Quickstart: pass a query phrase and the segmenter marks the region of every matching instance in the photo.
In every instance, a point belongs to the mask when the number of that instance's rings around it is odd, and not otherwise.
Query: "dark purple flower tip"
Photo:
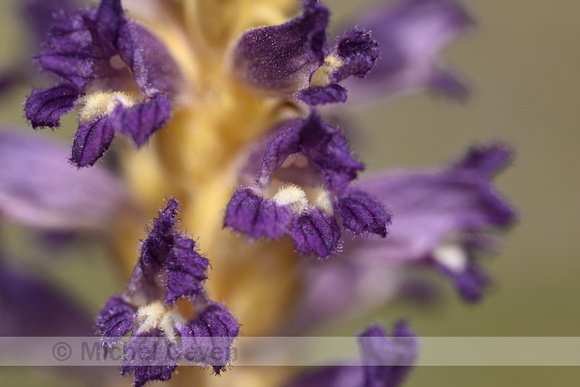
[[[169,303],[174,302],[183,297],[194,297],[204,294],[203,283],[207,278],[206,271],[209,265],[209,260],[195,251],[195,243],[192,239],[181,237],[177,237],[174,244],[171,249],[168,260],[166,264],[166,281],[167,290],[165,298],[165,303]]]
[[[158,94],[149,101],[138,104],[127,108],[121,102],[109,116],[110,126],[117,132],[122,133],[133,140],[137,147],[143,146],[148,140],[151,135],[165,125],[169,120],[171,116],[171,107],[167,96],[163,94]]]
[[[365,374],[365,381],[364,386],[377,386],[394,387],[400,385],[409,372],[418,355],[418,342],[413,331],[407,323],[403,321],[399,321],[393,326],[392,337],[389,338],[381,326],[373,325],[369,327],[359,335],[359,342],[362,354]]]
[[[489,178],[500,171],[508,165],[513,156],[513,152],[510,147],[504,144],[499,143],[485,146],[477,145],[470,148],[465,155],[455,166],[459,168],[471,169],[484,176]]]
[[[112,346],[116,344],[122,340],[124,336],[132,330],[134,326],[137,311],[135,307],[123,299],[122,295],[115,295],[109,299],[97,317],[96,322],[97,333],[101,336],[105,345]]]
[[[308,255],[315,254],[319,259],[323,259],[331,255],[336,255],[340,250],[340,244],[341,230],[334,216],[329,216],[325,214],[321,210],[309,208],[306,212],[294,219],[291,226],[290,235],[295,244],[296,251],[301,254]]]
[[[154,219],[149,233],[141,248],[141,255],[138,264],[147,280],[154,283],[161,269],[166,263],[172,249],[175,244],[176,238],[180,238],[179,234],[175,229],[178,222],[176,218],[179,210],[179,204],[177,200],[173,198],[168,200],[164,209],[160,208],[158,217]]]
[[[338,38],[338,43],[336,49],[336,54],[343,62],[341,66],[331,73],[330,80],[334,82],[339,82],[352,75],[357,78],[364,78],[371,70],[374,66],[379,56],[379,44],[372,38],[371,34],[362,29],[356,27],[346,32],[345,34]]]
[[[441,251],[435,251],[432,263],[445,275],[450,279],[464,301],[468,303],[475,303],[481,300],[485,292],[490,285],[490,281],[487,276],[469,255],[468,247],[457,246],[455,248],[458,254],[462,254],[463,260],[448,260],[441,256]]]
[[[232,351],[231,347],[234,339],[238,336],[240,329],[240,325],[224,305],[216,302],[211,302],[206,305],[205,310],[192,320],[188,324],[181,332],[183,346],[183,350],[186,359],[195,362],[200,362],[212,366],[214,373],[218,375],[225,370],[232,360]],[[202,359],[189,357],[188,353],[194,353],[199,351],[199,346],[206,347],[204,352],[208,353],[207,348],[208,344],[212,347],[209,353],[212,353],[211,359]],[[206,340],[194,340],[194,338],[212,338],[210,341]]]
[[[391,218],[380,201],[363,191],[355,189],[348,189],[346,194],[339,198],[337,206],[341,214],[343,226],[348,230],[358,235],[368,232],[379,235],[383,238],[387,236],[387,226],[391,223]]]
[[[333,103],[343,103],[347,101],[347,90],[338,84],[332,84],[325,86],[309,87],[298,92],[297,97],[300,100],[311,106]]]
[[[303,0],[302,14],[282,25],[254,29],[245,33],[237,43],[233,53],[233,62],[236,66],[236,71],[241,79],[253,86],[262,89],[270,90],[291,91],[305,84],[313,71],[322,64],[327,48],[325,36],[329,18],[329,10],[317,0]]]
[[[275,201],[262,198],[250,188],[236,190],[227,206],[224,221],[224,226],[245,234],[252,238],[258,238],[265,237],[273,239],[277,239],[283,236],[287,231],[293,216],[290,206],[283,206],[276,203]]]
[[[60,127],[60,118],[64,115],[72,111],[75,106],[75,102],[79,96],[79,91],[73,84],[62,84],[52,88],[44,89],[35,89],[27,99],[24,105],[24,109],[25,117],[34,129],[41,127],[49,127],[53,128]]]
[[[147,382],[156,381],[166,381],[171,379],[177,367],[177,363],[180,357],[180,350],[178,346],[173,344],[159,329],[154,329],[149,332],[134,336],[124,345],[124,350],[125,358],[122,367],[122,375],[132,374],[135,387],[143,387]]]
[[[109,148],[114,137],[114,130],[112,127],[108,116],[101,116],[88,123],[79,125],[74,139],[70,161],[79,168],[94,165],[94,163],[100,159]]]

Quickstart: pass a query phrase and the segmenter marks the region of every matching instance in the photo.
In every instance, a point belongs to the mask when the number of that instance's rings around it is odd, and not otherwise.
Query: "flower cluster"
[[[361,175],[366,166],[350,147],[347,133],[328,117],[325,108],[347,103],[354,104],[420,89],[435,90],[453,98],[464,98],[468,90],[457,77],[438,63],[439,50],[469,27],[472,19],[452,0],[405,0],[379,7],[359,19],[330,45],[327,39],[331,12],[320,0],[264,0],[225,2],[194,0],[181,2],[101,0],[98,6],[71,12],[58,12],[34,63],[59,79],[52,87],[33,90],[24,104],[25,117],[33,128],[59,128],[62,115],[78,110],[78,126],[68,161],[59,147],[34,138],[6,132],[0,134],[0,211],[8,219],[44,229],[97,232],[110,238],[111,254],[129,279],[125,293],[112,296],[95,319],[105,349],[121,343],[127,355],[121,373],[132,375],[136,386],[172,378],[182,359],[221,374],[232,362],[232,345],[243,323],[245,335],[300,334],[322,322],[360,314],[387,302],[402,282],[398,267],[409,265],[430,266],[449,278],[465,301],[480,300],[489,282],[477,261],[476,252],[493,247],[483,231],[507,227],[516,217],[511,207],[491,186],[492,176],[508,163],[512,152],[502,144],[473,146],[452,165],[421,171],[400,171]],[[370,324],[359,336],[362,359],[358,365],[329,367],[277,383],[289,386],[399,386],[419,352],[417,341],[408,322],[396,323],[390,338],[382,327]],[[118,133],[140,150],[119,143],[116,176],[96,162],[104,156]],[[187,352],[204,338],[221,351],[218,359],[188,358]],[[133,253],[145,220],[155,216],[136,261]],[[1,315],[22,316],[16,303],[0,305]],[[18,288],[17,282],[2,281],[0,291]],[[176,353],[170,360],[161,358],[169,347]],[[11,275],[0,265],[0,278]],[[199,253],[198,243],[209,258]]]

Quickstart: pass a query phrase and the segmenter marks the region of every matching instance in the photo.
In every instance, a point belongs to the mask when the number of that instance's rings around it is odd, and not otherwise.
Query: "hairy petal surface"
[[[265,237],[273,239],[277,239],[283,236],[287,231],[293,217],[291,209],[287,206],[281,206],[271,200],[265,199],[254,193],[251,188],[247,188],[237,190],[228,204],[224,220],[224,226],[245,234],[252,238],[258,238]]]
[[[212,366],[214,373],[218,375],[225,370],[232,360],[231,346],[234,339],[238,336],[240,328],[239,324],[224,305],[216,302],[212,302],[207,305],[205,310],[194,319],[189,321],[188,325],[182,328],[181,332],[185,358],[196,363],[200,362]],[[193,354],[200,353],[199,349],[212,354],[211,358],[203,359],[192,357],[188,358],[187,353]],[[208,351],[208,345],[212,348]]]
[[[140,147],[146,144],[151,135],[165,125],[169,120],[171,116],[171,110],[170,103],[166,95],[160,94],[149,101],[138,104],[128,108],[119,103],[109,118],[111,127],[117,132],[122,133],[133,140],[136,146]]]
[[[34,129],[45,127],[55,128],[60,126],[60,118],[74,109],[76,100],[79,96],[79,91],[73,84],[62,84],[60,85],[46,89],[35,89],[28,98],[25,103],[24,108],[25,117]]]
[[[317,209],[310,209],[292,222],[290,235],[295,244],[298,253],[306,255],[314,254],[321,259],[337,254],[340,250],[340,241],[341,233],[340,228],[334,217],[330,217],[326,215],[321,211]]]
[[[125,344],[124,348],[125,358],[122,368],[122,374],[132,374],[135,387],[143,387],[147,382],[156,381],[166,381],[171,379],[177,367],[180,348],[172,343],[159,329],[153,329],[152,331],[134,336]]]
[[[167,290],[164,302],[169,303],[174,302],[183,297],[194,297],[203,295],[204,291],[203,287],[203,283],[207,278],[206,271],[209,265],[209,260],[201,256],[195,249],[195,242],[191,239],[179,236],[175,240],[175,242],[170,251],[165,270],[167,279]]]
[[[105,345],[110,346],[114,345],[121,341],[123,337],[133,329],[135,321],[136,308],[125,300],[122,295],[115,295],[109,299],[99,314],[96,318],[96,324],[97,332],[102,338]]]
[[[355,234],[362,234],[366,232],[372,233],[383,237],[387,237],[387,227],[390,223],[391,217],[385,210],[383,205],[369,194],[363,191],[355,189],[349,189],[339,200],[337,205],[341,214],[344,227]]]
[[[291,91],[308,81],[309,76],[316,68],[322,64],[327,47],[325,35],[329,17],[329,12],[324,5],[317,0],[303,0],[302,14],[282,25],[258,28],[245,33],[237,43],[233,53],[233,62],[236,66],[236,71],[242,80],[255,87],[268,90]]]
[[[75,135],[70,161],[79,168],[92,165],[98,161],[109,148],[114,137],[114,130],[107,116],[101,116],[90,122],[85,124],[80,124]]]

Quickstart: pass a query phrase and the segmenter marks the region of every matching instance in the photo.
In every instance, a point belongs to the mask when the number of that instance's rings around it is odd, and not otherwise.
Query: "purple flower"
[[[394,325],[392,337],[388,337],[383,328],[377,325],[371,325],[359,335],[359,344],[363,361],[356,365],[351,364],[340,366],[327,367],[298,377],[285,386],[288,387],[317,387],[321,386],[336,387],[395,387],[400,385],[409,372],[418,354],[418,344],[414,333],[406,322],[400,321]]]
[[[126,19],[119,0],[104,0],[98,8],[81,11],[71,15],[59,13],[40,54],[35,60],[42,69],[58,76],[62,82],[51,88],[33,90],[24,106],[25,115],[33,128],[44,127],[60,127],[60,117],[79,107],[79,126],[74,140],[71,162],[80,167],[94,164],[109,148],[115,133],[121,133],[131,139],[137,147],[143,146],[151,135],[169,121],[171,113],[170,97],[176,92],[179,70],[163,45],[147,29],[136,23]],[[131,87],[131,83],[137,86],[138,92],[123,93],[119,91],[111,92],[110,88]]]
[[[329,48],[325,38],[329,19],[329,10],[317,0],[303,0],[302,14],[281,25],[254,29],[244,34],[238,41],[234,50],[234,60],[237,65],[236,71],[241,79],[252,86],[266,91],[282,93],[296,93],[297,98],[310,105],[347,102],[347,90],[337,83],[352,75],[358,78],[364,78],[375,64],[379,54],[378,45],[371,36],[362,29],[353,28],[337,39],[337,46]]]
[[[213,367],[214,373],[221,374],[231,361],[231,346],[239,331],[239,324],[224,305],[206,298],[203,282],[208,278],[206,272],[210,261],[198,253],[194,241],[176,230],[179,205],[175,199],[170,199],[153,222],[148,236],[141,246],[141,255],[134,270],[125,293],[113,296],[106,304],[96,319],[97,328],[105,346],[118,344],[128,333],[133,335],[124,345],[126,357],[122,370],[123,374],[133,374],[135,386],[142,386],[149,381],[170,379],[180,359],[185,358],[193,364],[203,364]],[[219,358],[188,357],[202,346],[209,346],[221,354]],[[194,312],[194,317],[188,320],[182,316],[180,310],[183,306],[175,303],[181,299],[189,300],[189,309],[186,313]]]
[[[403,0],[393,4],[382,5],[355,20],[356,25],[370,31],[379,44],[380,56],[375,68],[365,79],[357,82],[347,82],[346,86],[354,99],[361,101],[371,101],[379,97],[426,88],[454,98],[463,99],[468,95],[467,86],[450,71],[438,63],[438,55],[443,48],[466,31],[473,23],[471,17],[454,0]]]
[[[275,130],[264,148],[259,148],[255,152],[261,155],[261,163],[255,163],[255,155],[249,155],[249,163],[255,168],[260,164],[255,175],[254,184],[241,188],[235,192],[226,209],[224,225],[253,238],[265,237],[277,239],[288,233],[294,242],[298,253],[306,255],[313,254],[322,259],[340,252],[341,227],[356,234],[373,233],[383,237],[387,236],[387,226],[390,222],[390,216],[379,201],[363,191],[349,187],[350,183],[364,167],[351,152],[345,135],[342,131],[323,122],[314,111],[306,120],[290,120]],[[275,195],[271,192],[274,181],[280,187]],[[251,176],[252,166],[248,166],[246,173]]]

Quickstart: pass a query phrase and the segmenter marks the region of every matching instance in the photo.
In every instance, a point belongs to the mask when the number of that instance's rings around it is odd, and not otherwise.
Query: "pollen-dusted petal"
[[[101,158],[108,149],[114,137],[114,130],[111,125],[108,116],[103,115],[88,123],[79,125],[73,144],[72,151],[71,162],[78,167],[83,167],[93,165],[97,160]]]
[[[97,332],[102,338],[104,344],[108,346],[113,346],[122,340],[124,336],[132,330],[134,326],[137,309],[126,301],[121,295],[115,295],[109,299],[96,318],[96,324]]]
[[[347,101],[347,90],[338,84],[332,84],[325,86],[309,87],[298,92],[297,97],[300,100],[311,106],[320,105],[331,103],[343,103]]]
[[[340,228],[335,218],[324,215],[322,211],[310,208],[307,212],[294,219],[291,226],[290,235],[295,244],[296,251],[301,254],[308,255],[313,254],[322,259],[338,253],[340,249],[339,245],[341,233]]]
[[[377,97],[427,88],[442,92],[452,97],[465,97],[466,87],[455,77],[446,70],[440,68],[438,55],[449,43],[467,30],[472,25],[472,20],[457,2],[449,0],[402,0],[395,4],[389,4],[373,9],[366,15],[355,21],[356,25],[372,32],[373,37],[379,43],[380,57],[375,67],[364,80],[348,81],[347,87],[352,99],[371,100]]]
[[[184,357],[190,361],[195,362],[201,362],[213,367],[214,373],[218,375],[225,370],[232,360],[232,353],[231,348],[233,341],[239,334],[240,326],[237,321],[223,304],[215,302],[210,302],[202,313],[192,320],[183,328],[181,332],[183,347]],[[191,354],[199,354],[200,352],[212,355],[207,359],[202,359],[189,356]],[[202,338],[211,338],[210,340]],[[197,340],[194,338],[201,338]]]
[[[171,379],[177,367],[177,363],[181,355],[181,350],[178,345],[173,343],[158,329],[154,329],[148,332],[134,336],[124,345],[124,354],[125,356],[122,367],[122,375],[132,374],[135,387],[143,387],[147,382],[156,381],[166,381]]]
[[[75,107],[75,102],[79,96],[79,91],[73,84],[62,84],[60,85],[46,89],[34,89],[24,104],[24,111],[26,118],[35,129],[41,127],[48,127],[55,128],[60,126],[60,118],[71,111]]]
[[[171,110],[169,101],[166,95],[160,94],[148,101],[130,107],[126,107],[119,103],[114,111],[110,114],[109,119],[110,124],[113,129],[133,139],[134,143],[139,147],[143,146],[148,140],[150,136],[168,122],[171,116]]]
[[[195,242],[191,239],[180,236],[176,238],[175,242],[170,251],[168,260],[165,266],[167,291],[165,297],[165,303],[172,303],[183,297],[193,297],[204,294],[203,283],[207,278],[206,272],[209,264],[209,260],[198,253],[195,249]]]
[[[330,76],[331,81],[335,82],[339,82],[352,75],[357,78],[364,78],[371,70],[374,66],[379,56],[379,45],[370,34],[363,29],[355,27],[349,30],[338,39],[338,43],[336,49],[336,55],[341,59],[342,65],[337,68]]]
[[[327,49],[325,36],[329,18],[329,10],[317,0],[303,0],[302,14],[282,25],[254,29],[247,32],[238,41],[233,53],[233,62],[236,66],[235,70],[240,78],[251,85],[262,89],[283,91],[295,89],[306,83],[312,72],[322,64]]]
[[[350,188],[338,201],[338,206],[342,219],[343,226],[348,230],[356,234],[361,234],[367,232],[376,234],[382,237],[387,237],[387,227],[390,223],[391,217],[386,211],[383,205],[375,198],[363,191]]]
[[[273,239],[277,239],[283,236],[287,231],[293,216],[290,205],[279,205],[273,200],[264,199],[258,195],[250,188],[236,190],[227,206],[224,221],[224,226],[245,234],[253,238],[258,238],[265,237]]]
[[[388,337],[382,327],[375,325],[368,327],[364,332],[359,335],[359,343],[362,353],[365,375],[365,381],[364,386],[377,386],[394,387],[400,385],[409,372],[418,355],[418,342],[415,334],[410,327],[405,321],[399,321],[393,326],[392,337]]]

